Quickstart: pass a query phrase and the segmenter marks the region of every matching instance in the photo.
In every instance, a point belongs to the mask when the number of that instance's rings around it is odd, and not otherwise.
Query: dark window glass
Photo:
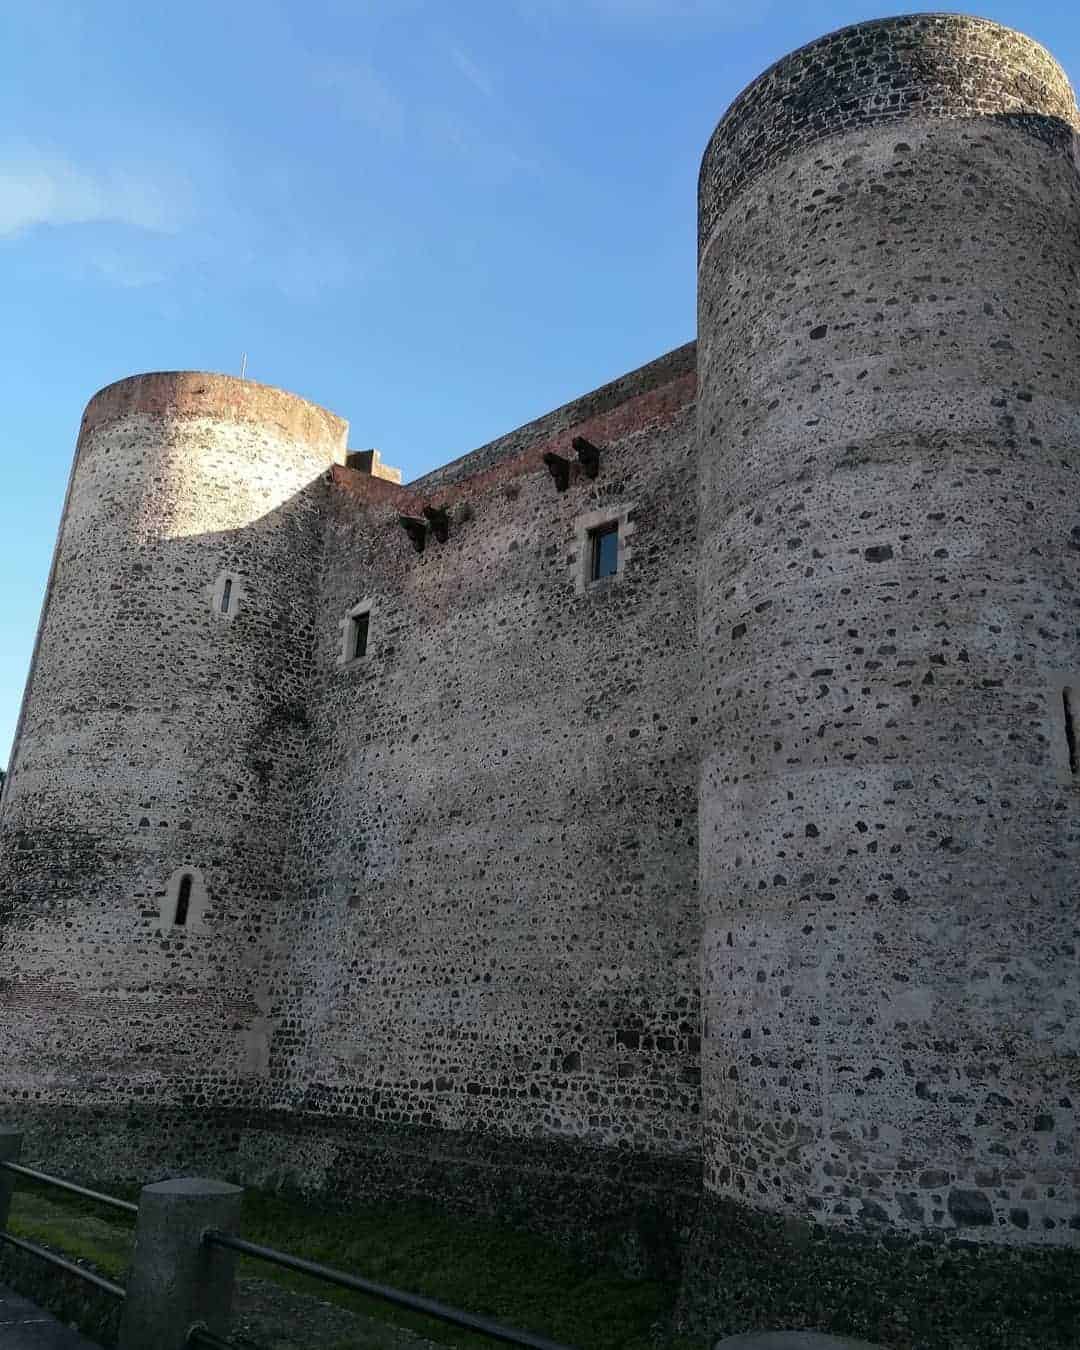
[[[189,908],[192,886],[192,878],[190,874],[185,874],[181,879],[179,886],[174,923],[178,926],[185,926]]]
[[[231,579],[226,579],[223,586],[221,602],[221,612],[227,614],[230,608],[232,589],[233,584]]]
[[[591,569],[591,579],[595,581],[615,575],[618,569],[618,522],[612,522],[591,531],[592,550]]]
[[[353,618],[353,646],[352,657],[358,658],[366,655],[369,627],[369,613],[364,613]]]

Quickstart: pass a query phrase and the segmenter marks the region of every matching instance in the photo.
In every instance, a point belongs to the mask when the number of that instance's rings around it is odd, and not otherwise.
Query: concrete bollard
[[[22,1132],[12,1127],[0,1126],[0,1161],[19,1162],[23,1137]],[[0,1231],[6,1231],[11,1200],[17,1181],[16,1175],[0,1167]]]
[[[227,1335],[234,1279],[235,1253],[201,1243],[207,1228],[234,1233],[238,1224],[243,1188],[222,1182],[196,1178],[182,1178],[146,1185],[140,1193],[134,1250],[117,1350],[184,1350],[191,1327],[199,1323],[218,1336]]]

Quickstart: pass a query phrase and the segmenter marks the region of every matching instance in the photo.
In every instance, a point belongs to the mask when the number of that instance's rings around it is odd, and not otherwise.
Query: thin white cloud
[[[447,109],[432,109],[426,119],[426,129],[431,143],[452,151],[480,178],[502,183],[519,174],[530,174],[540,171],[537,162],[520,154],[511,146],[489,136],[481,129]]]
[[[458,70],[484,97],[489,99],[494,97],[495,91],[494,84],[487,74],[459,44],[451,43],[449,49],[450,58]]]
[[[175,167],[158,177],[125,167],[91,169],[58,152],[0,145],[0,243],[19,248],[32,231],[44,227],[85,227],[71,232],[54,230],[48,253],[35,256],[35,266],[56,269],[77,282],[101,284],[132,292],[182,283],[188,295],[220,288],[222,278],[272,289],[291,301],[306,303],[368,280],[383,262],[357,254],[353,243],[312,233],[310,222],[294,215],[294,202],[303,190],[287,164],[273,164],[247,184],[250,191],[239,206],[224,188],[224,173],[212,154],[195,152],[191,174]],[[190,183],[200,183],[197,212]]]
[[[0,148],[0,238],[15,236],[38,226],[62,226],[101,222],[121,224],[159,233],[172,233],[182,226],[189,210],[187,189],[181,184],[166,185],[150,176],[126,168],[94,169],[81,167],[71,159],[55,152],[24,147]]]
[[[458,155],[480,176],[503,181],[517,173],[533,171],[537,165],[442,102],[425,99],[408,106],[370,66],[359,64],[346,67],[322,67],[311,72],[312,86],[332,95],[340,115],[348,120],[364,123],[381,133],[399,138],[408,130],[422,144]],[[496,98],[495,85],[458,42],[446,42],[445,50],[456,70],[487,99]],[[303,254],[287,270],[303,278],[310,266]],[[314,273],[333,273],[334,266],[321,257],[310,268]],[[288,289],[302,295],[308,289],[302,281]]]
[[[691,21],[725,25],[733,23],[744,26],[749,15],[756,11],[759,16],[768,5],[749,7],[737,0],[519,0],[519,8],[526,17],[543,19],[558,18],[579,15],[583,12],[614,22],[626,23]]]
[[[124,289],[137,289],[162,283],[167,279],[167,273],[160,268],[144,264],[118,251],[94,254],[89,260],[89,267],[100,279]]]
[[[309,303],[320,300],[328,293],[344,290],[369,280],[381,271],[383,262],[339,241],[326,239],[284,248],[262,263],[254,265],[254,273],[269,282],[290,301]]]
[[[587,0],[588,4],[597,11],[617,18],[706,19],[726,19],[734,15],[744,13],[746,7],[731,0]]]
[[[331,95],[340,114],[349,121],[362,123],[387,136],[399,137],[404,133],[405,109],[402,101],[379,75],[370,66],[354,64],[347,67],[323,68],[314,72],[312,77],[314,85]]]

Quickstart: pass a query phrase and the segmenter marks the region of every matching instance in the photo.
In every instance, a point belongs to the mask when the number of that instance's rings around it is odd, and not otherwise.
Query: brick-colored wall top
[[[330,483],[369,505],[389,503],[403,513],[417,513],[424,504],[449,505],[499,487],[519,476],[544,470],[543,455],[550,451],[571,460],[573,476],[579,473],[572,441],[579,434],[603,447],[607,442],[666,423],[696,399],[695,343],[688,345],[503,437],[454,462],[404,486],[344,467],[333,466]]]
[[[324,445],[328,456],[342,462],[346,452],[348,422],[313,403],[281,389],[225,375],[201,372],[180,371],[147,373],[126,378],[103,388],[89,401],[81,424],[80,439],[103,425],[129,415],[146,414],[167,417],[205,417],[228,421],[267,424],[288,436],[315,445]]]
[[[541,439],[521,442],[506,437],[502,456],[493,460],[466,457],[451,467],[471,468],[472,472],[444,476],[438,471],[403,487],[345,467],[333,466],[330,483],[369,505],[390,503],[401,513],[418,513],[425,504],[451,505],[503,487],[515,477],[546,470],[542,456],[551,451],[571,461],[571,477],[575,479],[581,474],[571,442],[579,434],[602,447],[611,441],[666,424],[696,399],[696,376],[692,369],[594,415],[543,436],[546,418],[534,425],[540,429]]]
[[[532,448],[536,460],[547,449],[567,454],[572,433],[589,436],[591,431],[598,433],[604,416],[616,410],[636,407],[638,398],[664,388],[681,391],[674,395],[680,404],[693,395],[693,382],[696,370],[696,343],[690,342],[462,456],[414,481],[409,487],[425,496],[437,493],[452,483],[474,476],[502,461],[516,460]]]
[[[342,465],[333,465],[330,471],[330,480],[332,484],[368,504],[389,503],[402,513],[410,513],[418,511],[423,502],[409,490],[390,480],[374,476],[367,472]]]

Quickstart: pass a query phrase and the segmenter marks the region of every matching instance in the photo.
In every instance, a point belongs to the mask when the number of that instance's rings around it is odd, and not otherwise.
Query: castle
[[[1065,74],[1036,42],[990,22],[948,14],[865,22],[783,58],[740,95],[716,128],[701,165],[698,340],[406,486],[370,452],[350,452],[343,420],[289,393],[217,374],[149,373],[104,388],[86,408],[0,818],[2,1109],[32,1124],[27,1143],[94,1177],[191,1167],[355,1195],[414,1195],[595,1225],[643,1204],[682,1222],[695,1205],[728,1202],[828,1226],[1022,1246],[1078,1243],[1080,783],[1080,118]]]

